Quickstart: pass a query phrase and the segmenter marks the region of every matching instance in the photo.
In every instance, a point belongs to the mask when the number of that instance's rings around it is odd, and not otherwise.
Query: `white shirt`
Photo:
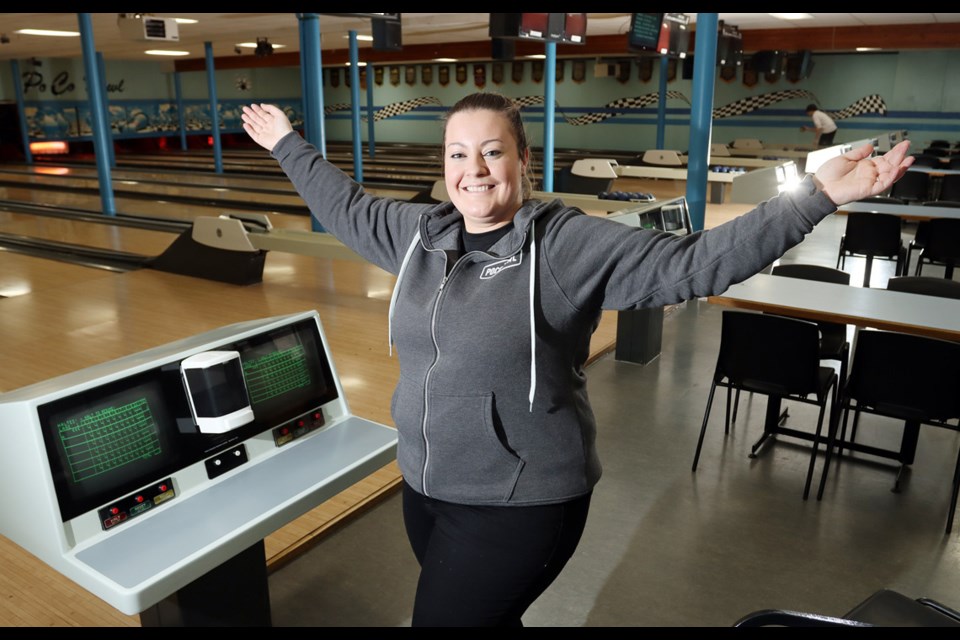
[[[812,119],[815,127],[822,133],[830,133],[837,130],[837,126],[832,118],[824,112],[820,110],[815,110],[812,115]]]

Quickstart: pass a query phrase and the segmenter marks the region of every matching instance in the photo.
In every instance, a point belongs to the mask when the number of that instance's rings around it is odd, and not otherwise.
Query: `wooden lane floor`
[[[232,175],[212,172],[169,169],[129,169],[119,168],[111,171],[112,186],[115,193],[135,192],[139,194],[200,199],[247,206],[261,204],[268,207],[281,207],[285,209],[301,209],[305,215],[306,207],[285,175]],[[7,187],[43,188],[49,186],[60,188],[100,189],[97,170],[90,166],[45,163],[41,165],[11,164],[0,164],[0,188]],[[407,200],[420,192],[419,188],[398,184],[372,183],[365,184],[367,191],[376,195]]]
[[[261,284],[237,286],[146,269],[125,273],[114,273],[0,251],[0,281],[9,297],[0,298],[0,331],[4,347],[0,351],[0,391],[6,391],[239,321],[317,309],[324,327],[351,412],[390,426],[389,399],[398,376],[397,359],[389,355],[387,340],[387,311],[395,277],[370,264],[270,252]],[[0,539],[0,556],[5,568],[0,574],[0,624],[7,626],[139,626],[137,616],[126,616],[63,577],[6,539]],[[392,463],[268,536],[265,543],[270,570],[294,560],[318,538],[398,489],[400,478],[396,464]],[[593,338],[591,360],[613,349],[616,334],[616,316],[608,311]],[[134,238],[121,229],[116,235],[120,249],[135,252],[143,248],[142,238]],[[28,221],[0,212],[10,230],[23,232]],[[307,228],[308,219],[294,216],[277,216],[277,220]],[[55,228],[54,234],[83,234],[78,224],[67,231]],[[43,217],[51,229],[60,226]],[[98,242],[114,242],[110,236]]]

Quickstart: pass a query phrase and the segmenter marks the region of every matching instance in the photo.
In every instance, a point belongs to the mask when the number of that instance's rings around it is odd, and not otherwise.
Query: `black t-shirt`
[[[513,223],[512,221],[506,225],[490,231],[479,233],[470,233],[463,227],[461,235],[461,244],[464,252],[477,251],[486,251],[513,228]]]

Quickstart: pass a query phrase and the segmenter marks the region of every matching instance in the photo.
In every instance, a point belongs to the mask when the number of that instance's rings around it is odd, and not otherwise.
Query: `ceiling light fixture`
[[[803,20],[812,19],[813,15],[806,13],[771,13],[767,15],[769,15],[776,18],[786,20]]]
[[[16,33],[26,35],[62,37],[78,37],[82,34],[78,32],[37,29],[21,29],[14,32]]]
[[[256,47],[254,53],[256,57],[265,57],[273,54],[273,46],[269,43],[268,38],[257,38]]]

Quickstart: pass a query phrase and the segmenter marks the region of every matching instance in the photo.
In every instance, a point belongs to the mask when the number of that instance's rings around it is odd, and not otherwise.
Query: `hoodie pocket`
[[[493,394],[478,395],[431,395],[427,415],[427,462],[425,472],[425,489],[430,496],[440,500],[495,503],[508,501],[512,494],[524,462],[505,445],[498,434]]]

